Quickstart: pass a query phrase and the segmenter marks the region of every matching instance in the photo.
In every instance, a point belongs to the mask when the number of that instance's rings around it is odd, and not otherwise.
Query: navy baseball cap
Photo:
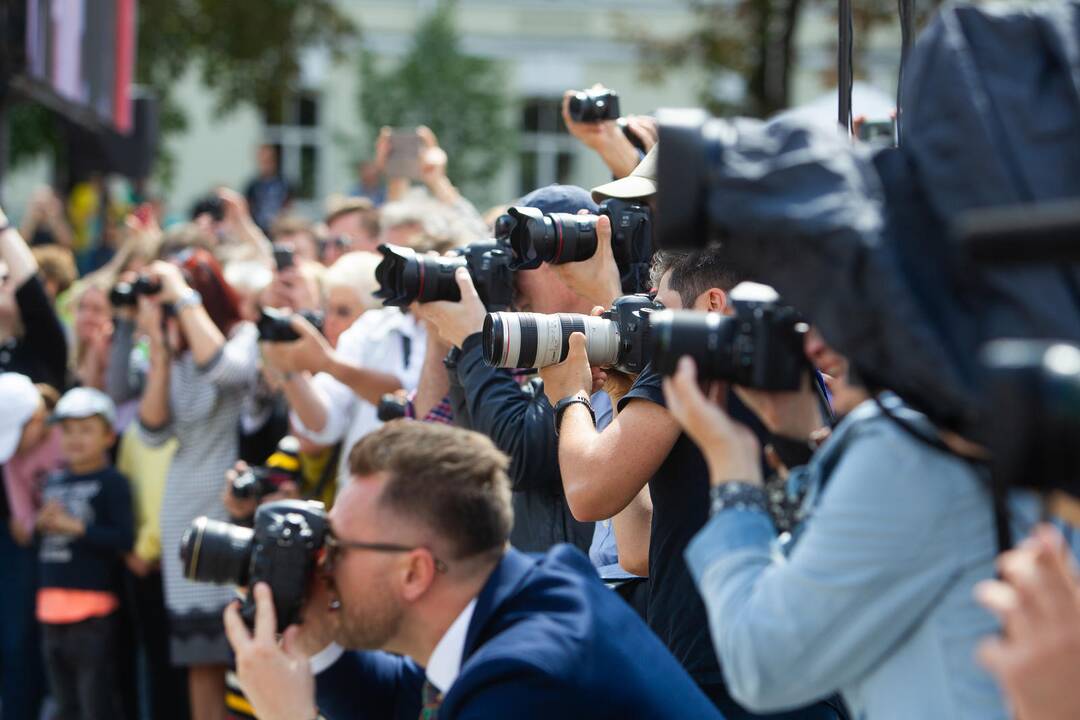
[[[576,214],[583,209],[594,215],[598,214],[599,208],[588,191],[578,186],[553,184],[534,190],[519,200],[515,205],[535,208],[546,214],[555,213],[563,213]]]

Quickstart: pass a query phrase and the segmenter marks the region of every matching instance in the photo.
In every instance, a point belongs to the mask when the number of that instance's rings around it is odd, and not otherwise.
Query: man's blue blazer
[[[625,602],[600,582],[585,556],[571,545],[558,545],[542,556],[527,555],[512,549],[506,553],[481,591],[467,634],[460,675],[447,693],[439,712],[439,719],[490,718],[517,720],[544,720],[653,718],[706,719],[722,717],[664,646]],[[412,660],[381,652],[348,653],[316,678],[319,709],[330,720],[351,720],[355,718],[417,720],[425,672]]]

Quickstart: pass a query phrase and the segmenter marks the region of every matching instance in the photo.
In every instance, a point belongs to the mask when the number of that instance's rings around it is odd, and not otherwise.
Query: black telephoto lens
[[[385,256],[376,269],[376,279],[380,287],[375,293],[375,297],[383,299],[385,305],[403,307],[415,301],[426,302],[442,300],[455,302],[460,300],[460,291],[454,279],[455,268],[465,266],[465,260],[461,257],[440,258],[417,255],[412,249],[383,243],[378,249]]]
[[[711,379],[732,377],[730,345],[735,334],[735,318],[715,313],[665,310],[652,314],[650,320],[653,349],[652,360],[654,369],[659,373],[666,376],[674,373],[680,358],[685,355],[692,357],[698,369],[698,377]]]
[[[223,584],[248,585],[249,569],[253,546],[254,531],[250,528],[243,527],[203,517],[196,518],[181,539],[180,555],[184,576],[190,580]]]
[[[582,261],[590,257],[595,253],[597,245],[596,230],[597,216],[560,213],[545,215],[537,209],[528,207],[513,207],[507,212],[517,221],[510,233],[510,243],[514,258],[512,269],[535,269],[542,262],[557,264]]]

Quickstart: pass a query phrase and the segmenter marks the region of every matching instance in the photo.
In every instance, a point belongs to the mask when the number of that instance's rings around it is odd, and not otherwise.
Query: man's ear
[[[704,310],[711,312],[718,312],[722,313],[726,312],[729,306],[728,296],[726,292],[718,288],[711,288],[705,292]]]
[[[411,552],[406,556],[404,565],[402,569],[403,577],[403,586],[402,591],[405,599],[410,602],[414,602],[422,597],[431,585],[437,573],[434,558],[430,551],[422,548]]]

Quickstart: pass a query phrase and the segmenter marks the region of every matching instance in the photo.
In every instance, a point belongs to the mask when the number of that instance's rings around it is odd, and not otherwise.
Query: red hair
[[[234,326],[241,320],[240,299],[237,293],[225,279],[219,262],[209,251],[201,248],[193,248],[177,258],[189,285],[201,295],[204,308],[209,316],[226,338]]]

